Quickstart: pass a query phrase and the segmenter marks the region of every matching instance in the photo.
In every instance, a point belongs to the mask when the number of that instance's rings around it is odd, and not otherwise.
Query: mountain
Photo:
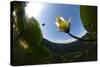
[[[61,44],[53,43],[43,38],[42,43],[42,44],[48,48],[54,53],[60,54],[64,54],[65,52],[68,53],[66,52],[78,51],[82,51],[84,46],[85,45],[81,45],[83,44],[79,41],[74,42],[70,43],[66,44],[68,43],[64,44]]]
[[[83,59],[81,60],[88,60],[86,61],[91,60],[96,60],[97,58],[97,41],[82,41],[78,40],[74,42],[70,43],[66,44],[68,43],[64,44],[61,44],[53,43],[44,38],[42,40],[42,44],[46,47],[52,51],[52,53],[60,55],[72,53],[77,52],[81,52],[82,53],[82,57]],[[85,35],[81,38],[88,39],[92,39],[96,37],[97,36],[91,36],[88,34]]]

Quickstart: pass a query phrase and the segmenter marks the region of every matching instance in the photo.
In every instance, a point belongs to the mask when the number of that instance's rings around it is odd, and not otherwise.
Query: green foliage
[[[52,57],[49,58],[49,63],[59,63],[63,62],[63,57],[62,59],[61,55],[57,54],[53,54]]]
[[[21,40],[26,40],[29,44],[36,45],[40,45],[40,43],[42,39],[42,34],[39,24],[39,22],[33,17],[30,18],[26,17],[25,10],[24,9],[26,5],[26,2],[15,2],[11,3],[13,4],[13,12],[11,12],[15,14],[12,14],[13,18],[13,25],[15,25],[15,29],[17,29],[17,34],[19,31],[19,38],[23,39]]]
[[[25,42],[21,43],[20,44],[21,49],[22,49],[29,53],[33,56],[33,59],[31,59],[35,61],[33,62],[37,64],[46,63],[48,60],[48,58],[52,57],[52,54],[49,50],[49,49],[41,45],[31,45],[24,41]]]
[[[87,31],[92,33],[93,32],[97,32],[97,7],[95,6],[87,6],[81,5],[80,8],[80,14],[82,22],[84,26]]]
[[[49,60],[46,60],[52,56],[52,53],[49,51],[50,50],[43,46],[33,46],[32,48],[31,46],[32,54],[37,64],[38,63],[45,63]]]
[[[42,33],[40,28],[39,23],[36,19],[32,17],[33,18],[28,19],[27,23],[25,23],[26,28],[24,34],[22,36],[24,39],[25,40],[30,44],[35,45],[40,45],[42,38]]]
[[[70,53],[67,53],[62,56],[64,60],[64,62],[68,62],[73,61],[79,58],[81,58],[79,57],[83,54],[80,52],[74,52]]]
[[[24,40],[25,41],[21,43],[22,45],[21,44],[22,48],[21,49],[25,50],[30,53],[33,57],[34,63],[38,64],[47,62],[48,61],[44,61],[52,55],[50,51],[48,50],[50,49],[48,49],[42,45],[40,44],[42,39],[42,33],[40,28],[39,23],[34,17],[30,18],[29,18],[26,23],[23,24],[26,26],[24,32],[23,32],[21,36],[20,34],[20,40]]]
[[[15,63],[20,64],[24,64],[28,62],[29,64],[28,60],[30,61],[33,60],[32,62],[36,64],[47,63],[48,60],[47,59],[52,56],[52,54],[49,50],[48,48],[44,47],[41,43],[42,38],[42,34],[39,24],[39,22],[33,17],[30,18],[26,17],[25,11],[24,9],[26,5],[26,3],[22,2],[15,2],[11,3],[13,4],[12,17],[13,31],[14,37],[14,41],[15,39],[13,46],[14,44],[14,49],[13,47],[14,53],[14,57],[15,65],[17,64]],[[20,58],[18,61],[17,58]],[[14,15],[13,13],[14,11],[15,13]],[[27,59],[28,57],[29,59]]]

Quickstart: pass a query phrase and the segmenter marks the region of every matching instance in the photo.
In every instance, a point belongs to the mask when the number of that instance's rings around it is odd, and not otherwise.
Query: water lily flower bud
[[[58,27],[58,31],[63,32],[69,32],[70,28],[70,24],[71,20],[70,18],[67,20],[66,20],[62,17],[58,17],[60,16],[56,17],[56,26]]]

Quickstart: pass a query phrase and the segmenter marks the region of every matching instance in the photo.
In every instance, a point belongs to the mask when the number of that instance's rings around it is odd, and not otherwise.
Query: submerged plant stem
[[[70,36],[76,39],[83,41],[97,41],[97,39],[86,39],[80,38],[74,35],[69,32],[67,32]]]

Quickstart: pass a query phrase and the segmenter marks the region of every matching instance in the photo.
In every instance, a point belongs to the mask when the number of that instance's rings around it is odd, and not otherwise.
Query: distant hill
[[[62,54],[66,52],[78,51],[82,51],[84,46],[85,45],[81,45],[84,44],[79,41],[78,40],[74,42],[70,43],[66,44],[68,43],[64,44],[61,44],[53,43],[43,38],[42,43],[42,44],[48,48],[53,52],[55,53]]]
[[[53,43],[49,41],[48,40],[43,38],[42,40],[42,44],[48,48],[54,53],[56,54],[63,55],[65,53],[77,52],[81,52],[86,53],[87,50],[90,55],[96,55],[94,56],[94,60],[95,59],[97,52],[96,54],[97,50],[97,42],[95,41],[89,42],[85,42],[78,40],[74,42],[70,43],[66,44],[68,43],[64,44],[59,44]],[[89,36],[89,34],[86,34],[86,35],[81,38],[87,39]],[[92,36],[93,39],[95,36]],[[91,53],[92,53],[93,54],[91,54]]]

